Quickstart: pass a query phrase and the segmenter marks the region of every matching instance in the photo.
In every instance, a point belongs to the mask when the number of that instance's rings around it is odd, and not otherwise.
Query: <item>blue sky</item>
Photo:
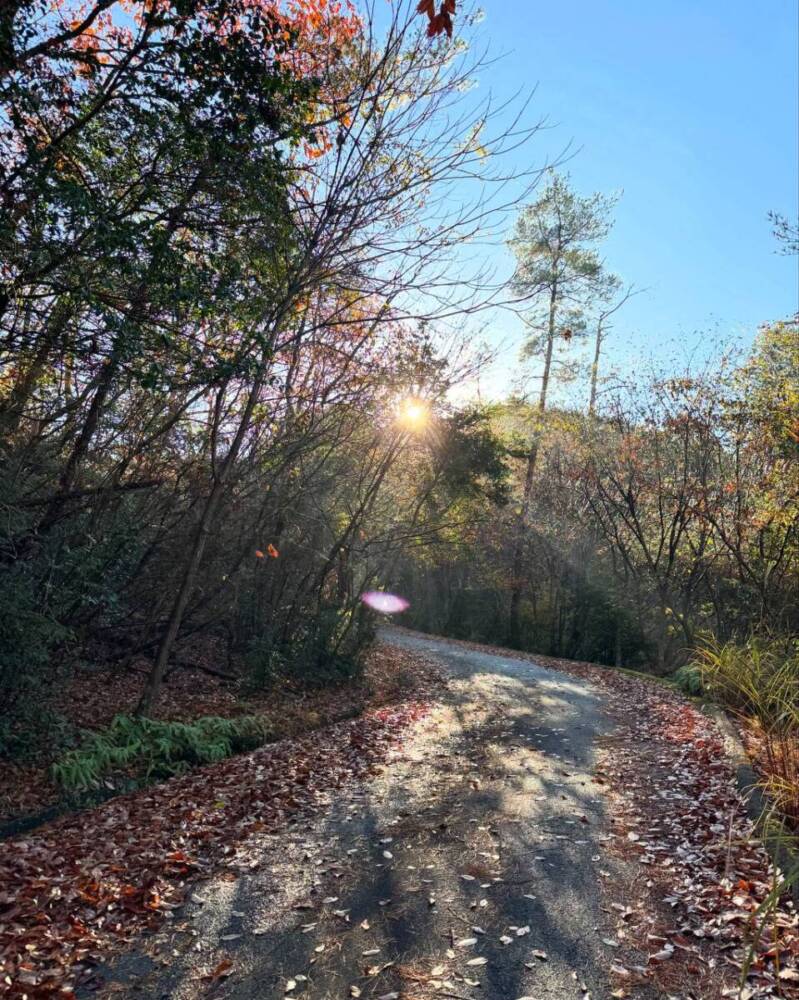
[[[689,0],[567,0],[558,4],[536,0],[481,0],[486,16],[478,31],[493,56],[504,56],[478,83],[481,93],[489,89],[498,99],[537,84],[533,110],[558,127],[540,135],[522,155],[536,163],[553,156],[570,140],[579,150],[567,167],[579,192],[624,190],[605,252],[609,268],[648,292],[629,303],[619,316],[609,349],[609,362],[630,369],[642,355],[664,360],[715,343],[750,342],[759,323],[788,315],[799,308],[797,259],[777,255],[766,213],[772,209],[797,218],[799,14],[796,0]],[[512,319],[497,317],[491,321],[491,341],[505,345],[483,389],[493,394],[504,389],[517,358],[520,329]]]

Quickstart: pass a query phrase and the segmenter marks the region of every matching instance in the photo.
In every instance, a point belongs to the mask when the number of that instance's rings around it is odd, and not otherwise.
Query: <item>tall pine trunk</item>
[[[511,574],[511,591],[509,611],[508,642],[512,649],[521,645],[520,618],[521,601],[524,587],[522,576],[524,565],[524,544],[532,498],[535,474],[540,442],[541,428],[541,419],[546,409],[555,337],[558,301],[558,291],[557,282],[553,282],[550,292],[547,338],[544,367],[536,417],[536,425],[533,429],[527,460],[521,510],[517,523],[514,544]]]
[[[594,355],[591,370],[589,409],[588,408],[589,416],[593,416],[595,412],[597,394],[599,366],[603,336],[602,322],[597,323]]]

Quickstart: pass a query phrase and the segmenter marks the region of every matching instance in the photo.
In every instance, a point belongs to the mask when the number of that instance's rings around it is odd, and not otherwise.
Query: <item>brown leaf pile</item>
[[[39,832],[0,843],[0,992],[6,996],[35,998],[56,995],[67,999],[101,952],[145,925],[156,925],[169,910],[181,902],[188,882],[223,861],[233,874],[247,863],[237,858],[236,846],[260,831],[278,829],[293,813],[314,807],[322,793],[367,774],[401,738],[404,731],[427,711],[425,703],[411,701],[372,711],[355,720],[343,722],[298,739],[286,740],[112,801],[90,812],[58,821]]]
[[[755,915],[774,884],[775,874],[762,843],[757,839],[737,788],[732,766],[715,723],[678,695],[629,676],[609,672],[600,679],[621,728],[604,755],[605,774],[616,795],[626,830],[616,835],[646,871],[664,902],[673,909],[674,919],[649,945],[648,971],[658,980],[667,962],[678,962],[697,978],[709,963],[718,969],[720,980],[731,979],[730,996],[737,997],[742,968],[753,959],[741,997],[799,997],[799,921],[790,900],[785,897],[766,921]]]

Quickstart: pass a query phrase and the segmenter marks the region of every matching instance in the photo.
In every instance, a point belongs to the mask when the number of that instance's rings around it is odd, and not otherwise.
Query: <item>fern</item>
[[[51,767],[54,780],[66,790],[77,791],[96,787],[108,776],[124,772],[138,778],[167,777],[183,773],[196,766],[218,762],[238,752],[253,749],[269,740],[271,731],[263,718],[256,716],[228,719],[210,716],[200,718],[189,723],[163,721],[118,715],[107,729],[88,735],[80,747],[65,754]]]
[[[673,681],[681,691],[690,696],[698,697],[705,693],[701,669],[696,664],[690,663],[682,666],[673,674]]]

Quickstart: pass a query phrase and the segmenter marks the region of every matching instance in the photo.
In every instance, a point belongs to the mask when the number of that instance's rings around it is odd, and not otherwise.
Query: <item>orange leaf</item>
[[[203,978],[213,980],[228,976],[232,973],[233,964],[231,959],[226,958],[221,961],[211,973]]]

